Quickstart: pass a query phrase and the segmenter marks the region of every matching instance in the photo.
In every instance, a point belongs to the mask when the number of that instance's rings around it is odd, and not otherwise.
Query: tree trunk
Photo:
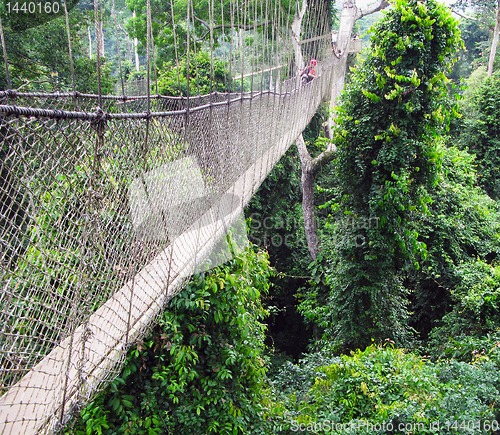
[[[332,144],[316,158],[311,157],[306,147],[302,134],[296,139],[296,145],[300,156],[302,171],[301,183],[302,187],[302,206],[306,239],[311,257],[315,260],[319,251],[320,246],[315,216],[314,201],[315,175],[321,166],[332,160],[337,148]],[[380,0],[364,9],[357,8],[354,3],[346,1],[342,10],[337,37],[337,48],[341,50],[342,74],[332,86],[330,102],[330,107],[334,109],[344,85],[347,57],[353,25],[360,18],[378,11],[390,5],[386,0]],[[307,5],[306,0],[303,0],[302,8],[296,15],[292,24],[292,42],[294,46],[296,63],[299,68],[303,69],[304,65],[300,44],[301,24]],[[331,118],[327,123],[326,134],[328,138],[333,139],[332,128],[335,120]]]
[[[304,16],[307,9],[307,0],[303,0],[302,3],[301,9],[297,11],[291,26],[292,42],[294,48],[296,67],[300,70],[304,70],[305,66],[303,58],[302,51],[300,44],[302,20]]]
[[[306,148],[305,142],[302,134],[295,140],[301,160],[302,174],[301,178],[302,192],[302,207],[304,222],[304,226],[307,244],[311,257],[316,260],[319,248],[319,238],[318,236],[314,210],[314,199],[315,177],[317,170],[311,164],[312,160]]]
[[[500,0],[498,0],[497,3],[496,17],[496,21],[491,48],[489,60],[488,71],[488,76],[493,76],[494,63],[497,49],[499,41],[500,27]]]
[[[302,172],[301,180],[302,190],[302,207],[304,222],[304,226],[308,248],[311,256],[315,261],[320,247],[315,216],[314,202],[315,180],[316,174],[320,167],[333,159],[336,151],[336,147],[332,144],[324,151],[320,155],[313,159],[308,152],[302,133],[296,140],[296,145],[300,156]]]
[[[127,34],[126,41],[126,45],[127,59],[131,64],[132,62],[132,55],[130,39],[129,39]]]
[[[140,68],[139,57],[137,48],[138,44],[138,40],[137,37],[134,37],[134,44],[135,62],[135,68],[138,73]],[[133,18],[135,19],[136,17],[136,13],[134,9],[133,14]]]
[[[326,137],[331,140],[333,136],[332,130],[335,123],[335,107],[337,107],[339,98],[344,86],[347,60],[349,46],[351,39],[352,29],[356,21],[364,16],[372,14],[381,10],[390,5],[386,0],[379,0],[374,3],[369,5],[363,9],[355,7],[355,4],[348,1],[344,3],[338,28],[337,37],[336,48],[341,50],[342,54],[342,73],[338,80],[332,86],[330,101],[330,112],[332,115],[326,125]]]
[[[93,58],[92,57],[92,42],[90,26],[88,26],[88,32],[89,48],[89,59]]]

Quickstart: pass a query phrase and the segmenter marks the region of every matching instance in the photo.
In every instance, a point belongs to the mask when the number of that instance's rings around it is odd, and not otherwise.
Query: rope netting
[[[100,94],[23,92],[11,90],[0,91],[0,244],[0,434],[52,433],[58,430],[111,379],[117,375],[128,346],[148,330],[170,298],[176,294],[193,272],[207,269],[224,261],[229,253],[223,242],[230,229],[237,244],[245,241],[234,228],[244,228],[243,209],[278,160],[308,124],[321,102],[329,100],[332,85],[342,73],[341,61],[331,54],[331,38],[318,38],[303,48],[307,55],[320,59],[314,80],[301,87],[288,30],[296,8],[287,4],[252,1],[239,4],[230,1],[220,15],[231,21],[220,24],[227,34],[224,54],[220,55],[229,69],[230,80],[239,83],[239,92],[214,92],[199,96],[196,87],[177,97],[149,95],[150,83],[147,96],[126,96],[107,96]],[[330,31],[325,2],[312,4],[303,35],[313,39]],[[213,66],[217,55],[214,32],[214,2],[209,2],[212,21],[208,46]],[[192,22],[192,2],[188,0],[187,23]],[[149,29],[147,43],[155,51]]]

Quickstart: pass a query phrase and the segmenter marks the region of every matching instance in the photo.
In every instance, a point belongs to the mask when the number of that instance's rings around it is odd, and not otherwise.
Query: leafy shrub
[[[289,361],[285,362],[270,379],[272,387],[277,395],[278,400],[282,401],[288,405],[291,398],[293,400],[289,403],[296,404],[303,400],[318,376],[322,376],[322,373],[318,371],[320,367],[326,366],[334,363],[340,361],[340,357],[333,357],[324,351],[320,351],[306,355],[295,364]]]
[[[492,264],[500,252],[500,205],[490,198],[476,185],[475,156],[465,151],[443,143],[438,145],[438,151],[442,156],[442,166],[437,186],[427,190],[432,201],[428,206],[430,212],[414,222],[414,228],[418,231],[419,237],[427,246],[427,259],[421,263],[421,268],[408,276],[405,285],[412,290],[411,323],[419,332],[421,340],[426,340],[431,330],[439,325],[444,314],[451,311],[456,311],[450,324],[456,331],[444,330],[442,335],[445,340],[449,333],[455,336],[460,330],[471,329],[472,314],[463,315],[462,310],[466,307],[460,301],[466,294],[471,286],[476,286],[476,294],[483,285],[482,280],[493,274]],[[495,317],[494,311],[488,315]]]
[[[450,292],[454,301],[453,309],[442,317],[440,324],[432,330],[429,345],[435,355],[451,354],[456,358],[455,349],[457,342],[459,347],[466,343],[478,343],[482,340],[486,340],[490,333],[494,333],[500,329],[500,309],[498,305],[498,301],[500,294],[500,267],[490,265],[480,260],[474,262],[464,263],[456,268],[456,274],[459,279],[459,284]]]
[[[500,167],[500,76],[497,72],[491,77],[486,77],[483,71],[479,70],[472,74],[469,82],[470,90],[465,95],[462,105],[464,112],[461,125],[457,135],[461,145],[467,148],[477,156],[478,168],[478,181],[491,198],[496,199],[500,198],[500,184],[498,180],[498,175]]]
[[[179,96],[195,95],[205,95],[216,91],[220,92],[235,91],[239,89],[237,81],[232,82],[229,74],[223,61],[214,59],[212,64],[209,53],[205,52],[199,52],[195,59],[190,59],[189,76],[189,87],[188,84],[188,75],[187,60],[181,60],[177,66],[166,66],[159,72],[158,85],[159,93],[164,95]]]
[[[263,423],[261,402],[265,393],[265,361],[263,356],[265,332],[265,325],[259,322],[267,315],[260,302],[260,295],[268,292],[268,279],[271,273],[265,253],[255,253],[248,249],[230,262],[208,273],[194,276],[190,283],[173,299],[152,333],[130,349],[126,364],[120,376],[82,412],[82,418],[78,424],[77,433],[122,434],[225,434],[258,433]]]
[[[300,426],[311,433],[339,434],[346,433],[394,434],[438,434],[465,433],[469,434],[492,433],[489,425],[498,417],[500,410],[498,402],[500,386],[498,368],[492,360],[477,361],[473,365],[453,360],[434,363],[413,353],[408,353],[401,349],[394,349],[389,341],[386,345],[371,345],[364,350],[341,356],[331,364],[316,368],[316,380],[307,389],[305,396],[300,400],[287,402],[288,408],[273,408],[278,412],[274,420],[282,423],[274,433],[296,433]],[[478,420],[482,421],[480,430],[477,425]],[[469,426],[463,426],[462,422],[468,422]],[[293,392],[289,398],[296,398]]]

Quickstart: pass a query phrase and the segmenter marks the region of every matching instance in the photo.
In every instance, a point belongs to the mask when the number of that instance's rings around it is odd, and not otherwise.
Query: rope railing
[[[167,97],[158,95],[156,99],[163,100],[172,100],[178,102],[188,102],[194,103],[198,100],[213,99],[210,97],[219,97],[220,101],[217,102],[211,101],[207,104],[199,105],[195,105],[189,108],[179,110],[163,112],[123,113],[107,113],[99,109],[94,113],[59,110],[41,109],[11,105],[0,105],[0,113],[7,115],[27,116],[40,118],[63,119],[76,119],[99,120],[122,119],[146,119],[154,117],[167,117],[175,115],[181,115],[206,109],[210,107],[225,106],[245,100],[250,100],[268,94],[279,96],[283,96],[291,94],[299,90],[293,89],[290,91],[281,92],[273,90],[254,92],[231,94],[217,92],[189,99],[181,97]],[[124,100],[128,101],[147,100],[147,97],[140,97],[136,98],[130,97],[111,97],[110,100]],[[43,97],[48,94],[27,93],[20,93],[13,96],[34,97]],[[73,93],[69,93],[64,96],[69,97],[76,95]],[[90,95],[86,98],[99,98],[95,95]],[[11,97],[13,92],[3,92]],[[0,92],[0,99],[2,96],[2,92]],[[107,99],[103,95],[102,99]]]

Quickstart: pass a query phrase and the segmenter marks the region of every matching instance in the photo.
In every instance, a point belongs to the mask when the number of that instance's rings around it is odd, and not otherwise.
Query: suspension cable
[[[66,30],[68,42],[68,48],[70,64],[71,75],[72,79],[73,91],[74,93],[76,90],[76,86],[75,73],[73,60],[72,49],[70,30],[69,23],[69,18],[66,4],[66,0],[63,3],[65,16]]]
[[[3,30],[2,23],[0,17],[0,34],[3,52],[4,61],[6,70],[6,74],[7,84],[9,89],[12,89],[10,78],[10,74],[9,70],[8,59],[7,55],[6,46]]]
[[[179,59],[177,47],[177,43],[176,28],[175,30],[176,25],[175,20],[173,6],[173,1],[170,2],[171,8],[172,26],[172,30],[174,41],[175,63],[177,72],[177,76],[179,89],[179,95],[181,98],[182,94],[181,87],[180,70]]]
[[[121,59],[121,54],[119,40],[119,38],[117,20],[115,2],[115,0],[112,0],[112,13],[114,20],[115,31],[117,46],[117,54],[119,66],[120,77],[123,97],[125,97],[125,90],[123,73]]]
[[[102,92],[101,69],[101,41],[102,37],[100,29],[99,20],[99,0],[94,0],[94,19],[95,23],[96,45],[97,67],[98,93],[99,108],[102,109]]]

